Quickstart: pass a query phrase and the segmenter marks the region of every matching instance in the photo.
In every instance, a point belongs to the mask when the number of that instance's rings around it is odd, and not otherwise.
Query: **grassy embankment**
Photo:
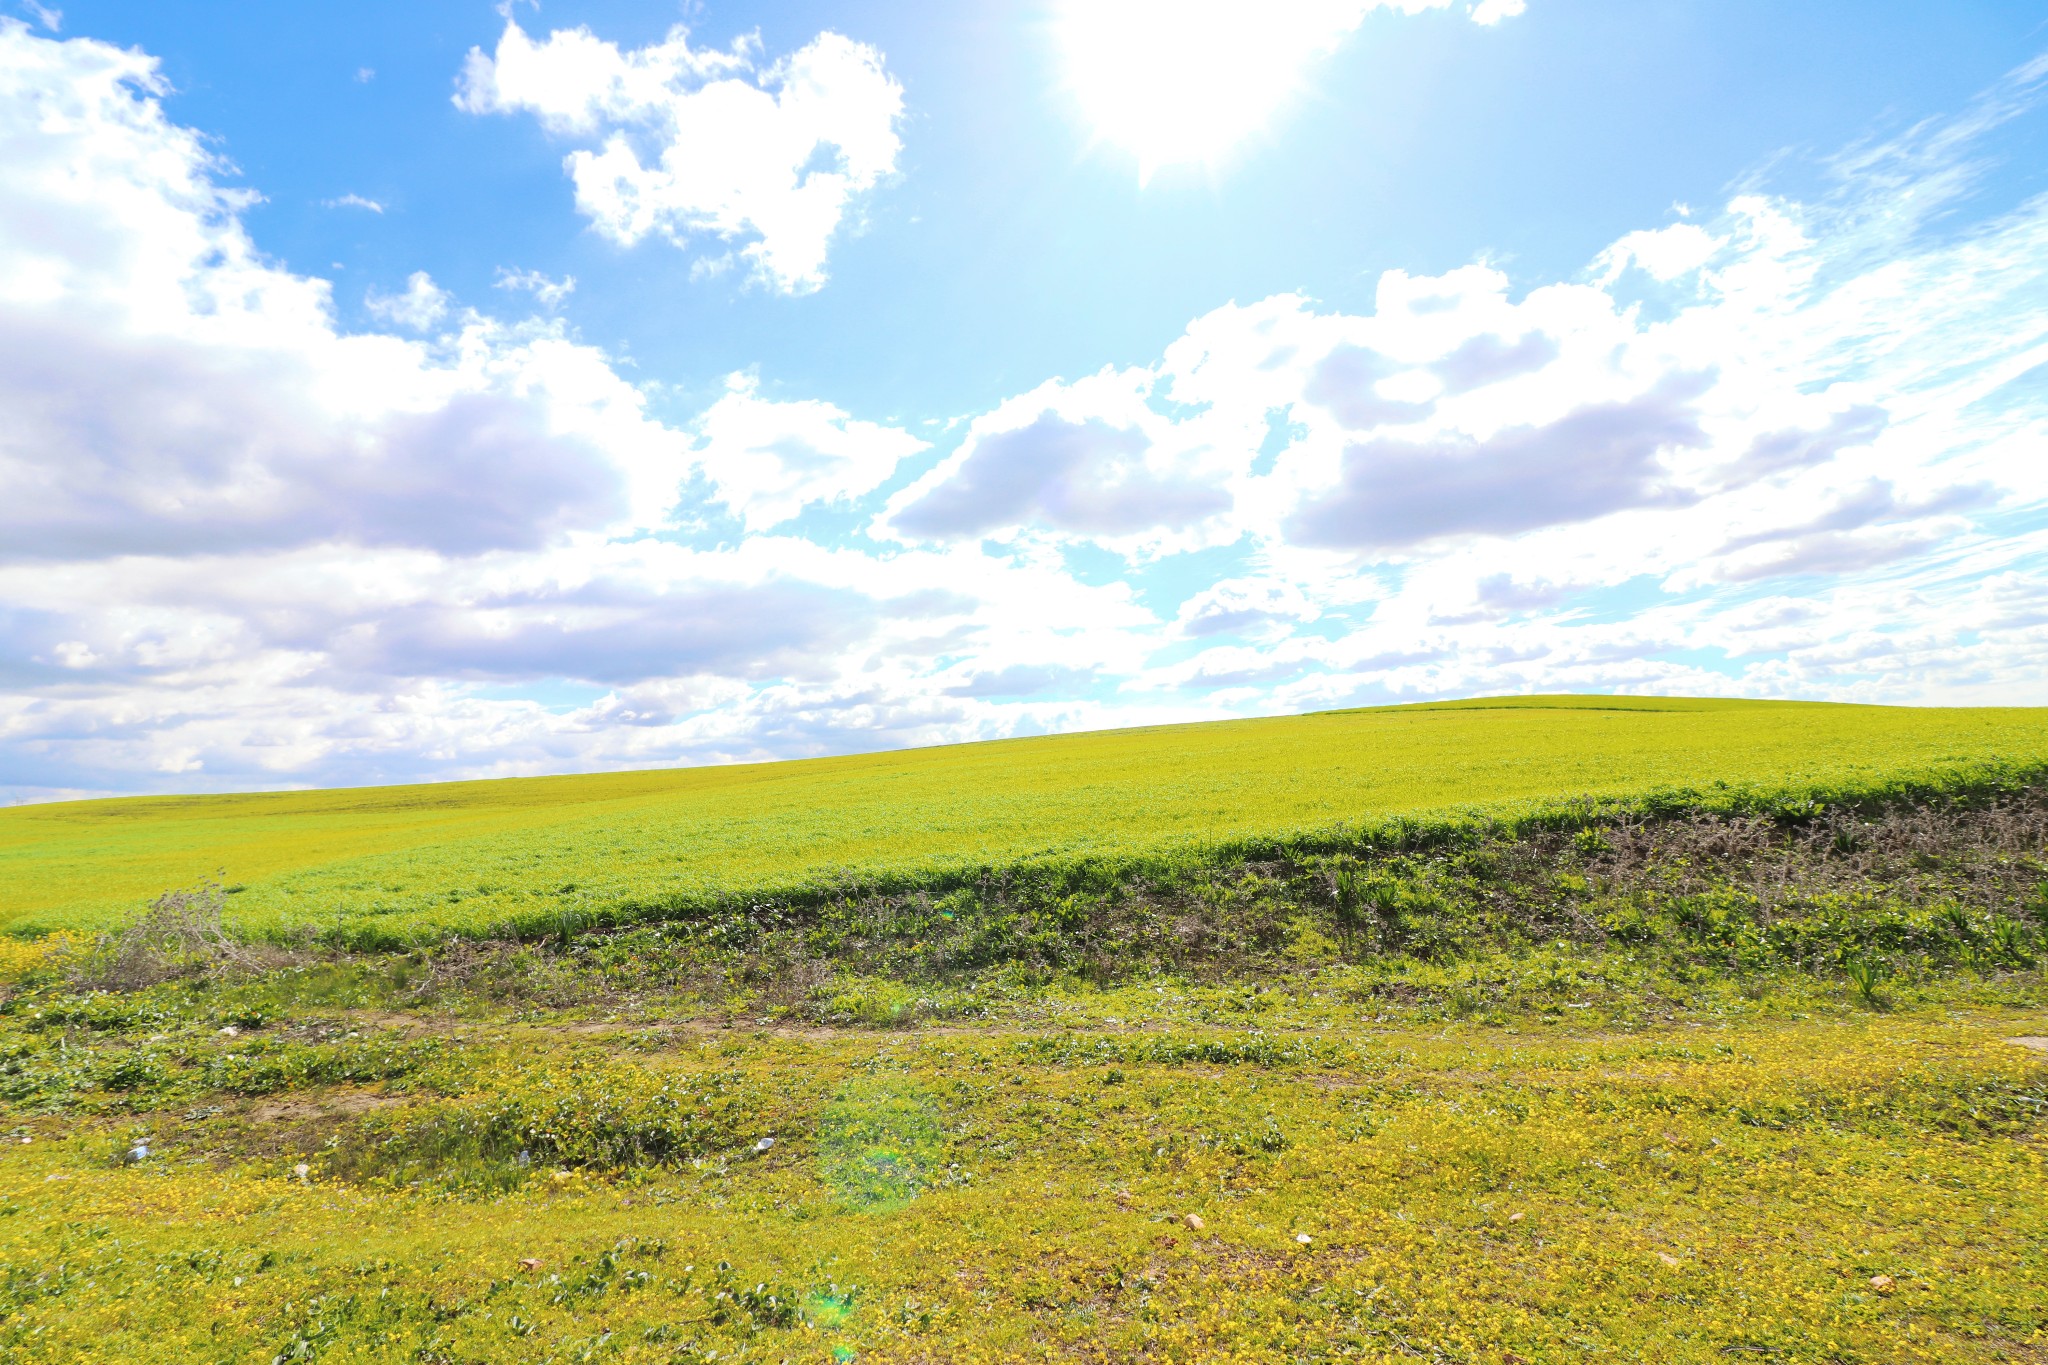
[[[2004,1040],[2047,1033],[2048,713],[1575,702],[1546,708],[1412,709],[1006,744],[720,772],[26,809],[0,819],[0,867],[15,928],[114,925],[151,892],[221,864],[247,887],[223,902],[252,940],[213,934],[207,895],[169,906],[147,934],[0,939],[0,1354],[37,1360],[746,1360],[2023,1361],[2048,1359],[2048,1058]]]

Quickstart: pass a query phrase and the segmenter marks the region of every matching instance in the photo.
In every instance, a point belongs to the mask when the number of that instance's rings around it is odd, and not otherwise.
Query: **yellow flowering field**
[[[220,1069],[151,1103],[88,1087],[61,1105],[14,1102],[0,1156],[0,1346],[12,1360],[366,1361],[1556,1361],[2028,1361],[2048,1351],[2048,1175],[2041,1138],[2048,1058],[2004,1040],[2048,1030],[2039,990],[1876,1013],[1835,1004],[1698,1010],[1642,1026],[1521,1015],[1490,1023],[1373,1019],[1317,989],[1288,992],[1248,1031],[1185,1023],[1203,992],[1160,988],[1068,1000],[1064,1024],[875,1032],[349,1015],[183,1040],[201,1061],[326,1033],[357,1049],[418,1050],[387,1079],[239,1093]],[[503,1167],[485,1161],[492,1131],[520,1145]]]
[[[537,932],[559,918],[668,913],[722,899],[767,897],[832,881],[923,883],[1019,864],[1153,858],[1477,812],[1506,817],[1588,797],[1622,801],[1677,787],[1717,794],[1871,788],[1919,775],[2048,762],[2048,708],[1898,708],[1719,700],[1558,696],[1400,707],[1028,739],[786,763],[373,789],[75,802],[0,810],[0,927],[25,932],[115,924],[156,893],[218,872],[235,888],[230,920],[271,934],[340,930],[368,943],[460,933]]]

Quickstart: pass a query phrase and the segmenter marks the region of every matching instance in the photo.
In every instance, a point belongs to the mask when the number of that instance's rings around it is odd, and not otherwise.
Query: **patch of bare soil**
[[[404,1103],[412,1097],[408,1095],[365,1091],[346,1091],[311,1097],[305,1096],[262,1101],[251,1107],[245,1115],[249,1122],[267,1125],[291,1125],[349,1118],[378,1109]]]

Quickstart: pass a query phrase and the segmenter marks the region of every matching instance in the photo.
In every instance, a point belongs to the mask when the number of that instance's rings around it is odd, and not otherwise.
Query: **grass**
[[[19,933],[102,928],[121,921],[149,896],[220,870],[237,886],[229,921],[248,931],[284,936],[310,927],[377,945],[462,933],[544,932],[555,924],[673,915],[727,902],[808,896],[837,884],[944,889],[998,868],[1233,859],[1261,844],[1352,840],[1394,821],[1442,821],[1466,813],[1513,818],[1590,796],[1623,801],[1681,788],[1717,795],[1869,789],[1916,776],[2048,761],[2048,710],[1889,708],[1711,700],[1557,697],[1370,709],[1266,720],[1152,728],[762,765],[368,789],[59,803],[0,810],[0,927]]]
[[[11,1104],[0,1155],[0,1348],[11,1360],[462,1361],[1560,1360],[2028,1361],[2048,1347],[2048,1211],[2041,1135],[2048,1065],[2002,1039],[2043,1019],[2040,990],[2011,982],[1923,994],[1881,1017],[1814,988],[1760,1005],[1728,991],[1648,1015],[1593,987],[1585,1009],[1449,1019],[1349,1004],[1339,975],[1268,990],[1258,1014],[1224,1026],[1229,991],[1175,984],[1041,998],[1052,1019],[914,1032],[758,1030],[627,1019],[608,1026],[309,1010],[227,1039],[202,1003],[164,1010],[145,1041],[74,1030],[78,1076]],[[1,1035],[12,1052],[51,1040],[14,1013]],[[274,1064],[258,1079],[226,1060],[255,1052]],[[113,1062],[141,1048],[163,1058],[156,1070]]]
[[[1409,708],[724,770],[340,793],[81,804],[7,812],[12,864],[45,899],[0,940],[0,1356],[11,1361],[636,1362],[1318,1361],[2023,1362],[2048,1358],[2048,1057],[2007,1040],[2048,1035],[2048,786],[2043,713],[1557,701],[1475,708]],[[225,861],[246,886],[153,894]],[[528,882],[487,882],[465,858],[523,865]],[[376,900],[331,895],[373,869]],[[573,867],[587,893],[538,892]],[[66,864],[91,893],[51,891]]]

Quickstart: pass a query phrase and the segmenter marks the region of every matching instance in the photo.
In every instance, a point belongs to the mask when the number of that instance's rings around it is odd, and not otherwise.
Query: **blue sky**
[[[1498,692],[1585,690],[2038,705],[2048,649],[2048,21],[2022,3],[1768,5],[1737,0],[1305,0],[1278,8],[1133,0],[962,5],[451,3],[330,7],[1,1],[0,329],[0,701],[3,798],[425,779],[764,758],[1078,728]]]

